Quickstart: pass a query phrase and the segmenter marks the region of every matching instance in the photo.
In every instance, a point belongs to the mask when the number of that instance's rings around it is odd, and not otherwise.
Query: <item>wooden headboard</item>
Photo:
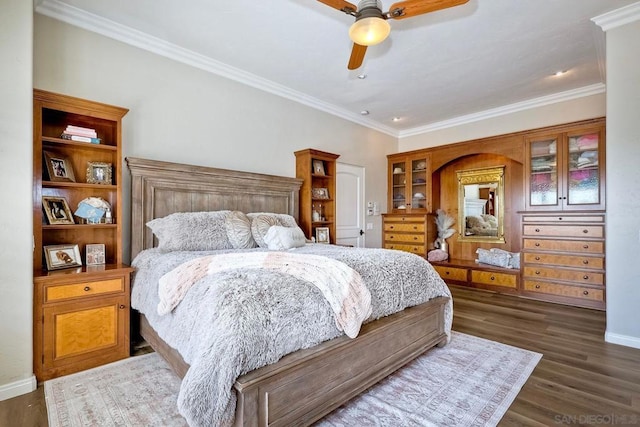
[[[151,231],[146,225],[148,221],[177,212],[187,212],[227,210],[239,210],[245,212],[269,212],[290,214],[298,221],[299,193],[302,179],[182,164],[129,157],[126,161],[132,177],[131,200],[131,260],[142,250],[154,247],[156,242]]]

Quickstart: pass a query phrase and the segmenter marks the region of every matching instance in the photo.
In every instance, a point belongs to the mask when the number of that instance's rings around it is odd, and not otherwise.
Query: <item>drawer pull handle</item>
[[[590,262],[587,260],[583,260],[583,264],[586,265]]]
[[[414,240],[418,240],[417,236],[414,236]]]
[[[540,289],[540,285],[535,285],[536,290],[537,289]]]
[[[535,232],[540,232],[540,230],[541,229],[537,228],[536,227]]]
[[[536,255],[535,260],[539,261],[541,259],[539,258],[541,257],[537,256]]]
[[[414,230],[418,230],[416,229],[419,227],[415,226],[413,228]]]
[[[125,305],[121,304],[119,306],[120,309],[124,309],[125,307]]]
[[[491,281],[495,280],[495,278],[492,274],[492,276],[490,276],[490,280],[493,280]]]
[[[585,290],[584,292],[583,290],[583,295],[587,296],[589,293],[589,292]]]
[[[585,245],[587,244],[583,245],[583,249],[588,249],[589,247],[589,245]]]
[[[393,239],[395,237],[393,236],[389,236],[389,239]]]
[[[535,243],[535,246],[538,247],[540,246],[540,243]]]
[[[390,227],[389,225],[389,229],[392,229],[390,230],[394,229],[394,227],[392,224]]]
[[[558,220],[560,220],[560,221],[564,219],[561,217],[559,217]]]
[[[538,275],[540,274],[540,271],[535,271],[535,274]]]
[[[588,229],[584,229],[583,232],[584,234],[588,234],[589,230],[588,232]]]
[[[89,291],[92,289],[88,286],[86,286],[85,288],[84,286],[84,291],[88,292]]]
[[[589,276],[588,275],[584,275],[583,278],[584,280],[588,280],[589,278]]]
[[[445,274],[448,275],[451,273],[448,271],[446,271]]]

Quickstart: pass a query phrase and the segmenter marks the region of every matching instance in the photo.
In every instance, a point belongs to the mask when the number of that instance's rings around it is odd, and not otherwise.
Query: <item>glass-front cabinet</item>
[[[389,198],[388,205],[391,213],[425,213],[430,211],[431,207],[431,182],[430,159],[429,155],[424,153],[409,155],[405,154],[399,155],[392,155],[388,156],[388,166]]]
[[[604,210],[604,164],[605,142],[604,124],[594,126],[571,129],[566,132],[528,137],[525,142],[526,154],[526,183],[527,193],[526,210]]]

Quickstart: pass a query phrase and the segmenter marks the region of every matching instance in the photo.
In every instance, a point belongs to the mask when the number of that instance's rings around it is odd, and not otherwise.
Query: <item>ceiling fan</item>
[[[388,12],[382,12],[382,5],[380,0],[361,0],[357,7],[345,0],[317,0],[322,3],[350,15],[354,16],[356,20],[349,30],[349,35],[354,43],[348,65],[348,69],[353,70],[361,66],[368,46],[375,45],[385,40],[390,31],[390,26],[386,19],[403,19],[414,16],[460,5],[468,2],[470,0],[407,0],[393,3]]]

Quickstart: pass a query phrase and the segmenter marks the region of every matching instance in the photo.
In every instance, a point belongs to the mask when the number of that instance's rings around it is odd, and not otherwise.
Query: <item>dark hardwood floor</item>
[[[535,301],[452,286],[454,301],[454,330],[542,353],[543,357],[500,423],[501,426],[557,426],[640,425],[640,350],[604,343],[605,312]],[[42,385],[35,392],[0,402],[0,426],[47,426],[46,407]]]

